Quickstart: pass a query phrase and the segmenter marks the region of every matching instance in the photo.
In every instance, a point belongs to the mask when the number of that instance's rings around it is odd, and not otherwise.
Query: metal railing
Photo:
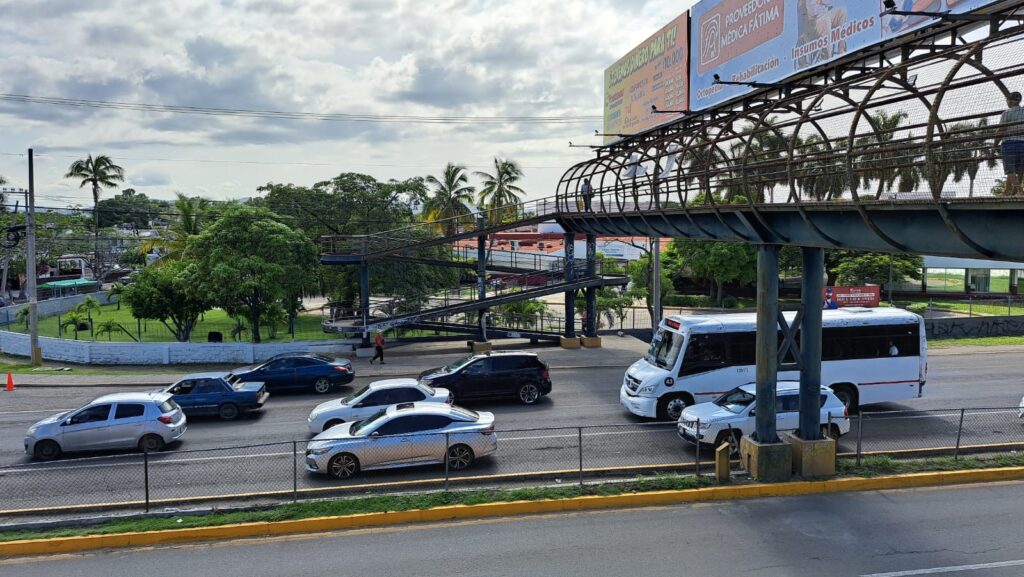
[[[927,318],[950,316],[966,316],[970,318],[978,316],[1024,316],[1024,296],[1009,295],[1002,297],[983,296],[979,297],[970,296],[956,299],[930,298],[925,306],[918,304],[896,303],[902,307],[917,313]]]
[[[305,472],[308,439],[193,450],[188,449],[146,454],[125,454],[0,467],[0,494],[4,495],[0,518],[22,515],[45,516],[88,509],[150,509],[194,503],[257,499],[261,502],[278,502],[334,495],[380,494],[404,490],[461,487],[498,486],[504,483],[573,482],[658,471],[694,472],[711,470],[712,451],[679,440],[675,423],[635,424],[498,430],[495,454],[474,459],[473,465],[462,470],[444,458],[455,444],[465,444],[466,433],[409,436],[411,442],[423,445],[419,459],[433,462],[420,467],[361,472],[345,480]],[[1024,431],[1016,407],[914,411],[868,412],[850,418],[849,433],[838,440],[838,456],[861,461],[864,457],[881,455],[897,458],[944,456],[958,458],[968,454],[1016,452],[1024,448]],[[377,448],[352,450],[367,462],[385,457],[395,459],[394,444],[383,437]],[[837,425],[847,416],[829,416],[826,426]]]

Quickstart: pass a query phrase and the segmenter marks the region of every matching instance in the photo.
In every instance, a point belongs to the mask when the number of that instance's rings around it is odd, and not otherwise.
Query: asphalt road
[[[77,577],[136,575],[158,576],[207,575],[214,567],[219,577],[252,577],[334,575],[443,576],[517,576],[558,575],[563,577],[699,575],[705,577],[768,575],[775,577],[906,577],[940,574],[964,577],[1012,577],[1024,573],[1024,552],[1019,543],[1024,524],[1024,483],[979,486],[808,496],[665,507],[464,521],[272,538],[0,561],[0,573],[12,577],[52,576]]]
[[[511,402],[476,404],[472,408],[495,412],[500,448],[495,457],[484,459],[463,475],[478,475],[575,469],[579,464],[577,430],[536,431],[534,427],[601,426],[583,431],[584,468],[645,466],[694,460],[693,447],[680,442],[671,428],[646,426],[618,406],[618,390],[624,369],[561,370],[554,368],[554,393],[536,406],[524,407]],[[296,478],[300,489],[442,478],[442,466],[369,473],[344,483],[303,472],[302,465],[308,411],[325,398],[311,395],[273,396],[265,411],[238,422],[224,423],[210,419],[192,419],[186,439],[180,446],[150,459],[150,498],[159,499],[265,491],[290,491]],[[5,496],[1,510],[143,499],[142,456],[130,454],[30,464],[22,449],[22,435],[29,425],[41,417],[111,391],[99,389],[23,389],[3,400],[14,399],[0,411],[0,493]],[[956,407],[1013,407],[1019,402],[1022,389],[1019,378],[1024,362],[1017,354],[982,354],[967,356],[937,356],[930,359],[930,375],[925,398],[872,408],[872,412],[897,409],[929,410]],[[955,445],[959,412],[940,414],[922,413],[911,419],[872,418],[865,422],[864,451],[903,449]],[[1000,440],[1024,442],[1024,430],[1013,411],[994,412],[970,411],[965,417],[964,445]],[[852,436],[843,439],[840,449],[850,451],[855,448]],[[244,448],[217,451],[224,446]]]

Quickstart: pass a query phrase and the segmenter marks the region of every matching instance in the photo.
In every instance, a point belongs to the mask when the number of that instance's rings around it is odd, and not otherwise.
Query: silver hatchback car
[[[306,460],[307,471],[327,474],[340,479],[351,477],[361,470],[382,469],[443,463],[447,460],[450,470],[461,470],[470,466],[477,458],[493,454],[497,448],[497,439],[494,430],[494,414],[486,412],[476,412],[443,403],[415,402],[389,406],[366,419],[333,427],[315,436],[307,445]]]
[[[161,392],[144,393],[121,393],[102,396],[75,410],[57,414],[36,423],[28,429],[24,442],[25,452],[39,460],[53,460],[65,452],[114,450],[135,448],[147,452],[159,451],[166,445],[178,440],[186,431],[186,418],[182,410],[172,399],[170,394]]]

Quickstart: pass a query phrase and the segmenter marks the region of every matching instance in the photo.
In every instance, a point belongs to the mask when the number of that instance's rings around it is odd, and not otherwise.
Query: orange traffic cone
[[[6,391],[12,391],[16,390],[14,383],[13,377],[10,371],[7,374]]]

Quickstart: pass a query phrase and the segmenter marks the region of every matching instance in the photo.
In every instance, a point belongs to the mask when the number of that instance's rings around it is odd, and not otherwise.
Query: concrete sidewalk
[[[122,367],[109,367],[110,375],[76,374],[74,366],[69,371],[15,373],[16,387],[157,387],[171,384],[185,374],[213,370],[231,370],[234,366]],[[531,345],[528,340],[509,340],[496,343],[495,350],[522,350],[535,352],[553,369],[604,367],[620,367],[624,369],[644,355],[649,345],[632,337],[604,336],[602,348],[569,350],[550,344]],[[424,370],[449,364],[470,354],[464,341],[430,343],[398,344],[385,349],[386,364],[382,365],[378,362],[371,365],[368,359],[351,358],[358,378],[414,377]],[[106,367],[81,367],[86,370],[101,370]]]

